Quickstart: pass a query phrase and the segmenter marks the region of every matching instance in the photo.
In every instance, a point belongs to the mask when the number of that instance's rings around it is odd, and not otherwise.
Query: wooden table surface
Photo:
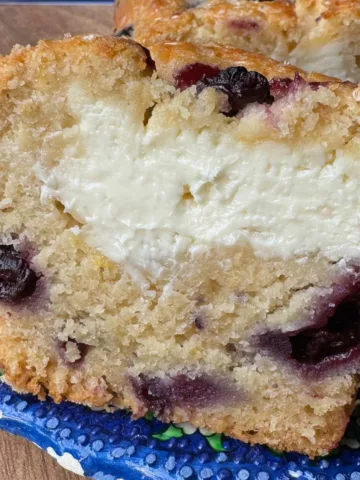
[[[7,54],[15,43],[24,45],[36,43],[39,38],[61,38],[64,33],[79,34],[93,33],[112,34],[112,6],[52,6],[0,5],[0,54]],[[60,467],[54,460],[31,444],[22,439],[0,432],[0,480],[79,480],[83,478],[67,472]]]

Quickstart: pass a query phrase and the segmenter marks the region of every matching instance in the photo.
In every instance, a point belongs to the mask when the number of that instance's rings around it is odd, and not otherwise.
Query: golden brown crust
[[[134,37],[145,44],[152,44],[158,41],[170,40],[187,40],[184,36],[189,29],[193,19],[197,18],[197,25],[206,23],[213,24],[219,21],[231,20],[240,17],[254,18],[266,23],[266,28],[274,28],[277,24],[281,32],[289,34],[301,26],[307,29],[318,27],[322,20],[331,21],[334,28],[348,27],[350,23],[355,22],[360,19],[360,3],[356,0],[297,0],[293,2],[286,0],[276,0],[272,2],[255,2],[251,0],[240,0],[230,3],[225,0],[206,0],[198,5],[197,8],[190,8],[186,0],[116,0],[115,5],[115,28],[117,32],[132,25],[136,29],[138,25],[142,27],[142,31],[136,32]]]
[[[227,1],[223,0],[206,0],[190,8],[186,0],[174,0],[167,2],[160,0],[122,0],[116,4],[115,17],[116,32],[132,25],[134,39],[147,46],[162,42],[185,41],[203,45],[215,43],[255,52],[296,65],[307,70],[314,70],[346,80],[360,82],[360,73],[356,60],[360,54],[359,46],[360,36],[360,3],[356,0],[308,0],[261,2],[250,0]]]
[[[260,54],[248,52],[243,50],[219,45],[201,46],[186,42],[176,42],[172,43],[164,43],[153,45],[150,49],[151,55],[157,66],[157,71],[159,75],[170,83],[174,83],[174,75],[186,65],[199,62],[204,64],[218,66],[221,70],[233,66],[243,66],[250,71],[256,71],[264,75],[269,80],[277,77],[286,78],[294,78],[296,73],[300,74],[303,78],[310,82],[330,82],[339,83],[338,79],[330,77],[314,72],[308,72],[296,67],[277,62]]]
[[[115,15],[116,32],[132,25],[136,27],[147,19],[148,23],[147,32],[143,34],[139,31],[138,35],[144,35],[145,41],[153,43],[150,36],[164,33],[171,36],[175,27],[182,27],[186,29],[189,23],[195,18],[200,22],[207,22],[214,23],[219,20],[232,19],[244,16],[250,17],[254,15],[272,25],[278,24],[283,31],[296,26],[296,17],[293,6],[286,0],[278,0],[263,3],[244,0],[230,3],[225,0],[207,0],[195,8],[190,8],[185,0],[171,0],[167,1],[159,0],[121,0],[116,2]]]
[[[271,29],[279,35],[294,31],[296,27],[296,16],[293,6],[286,0],[278,0],[264,3],[242,0],[235,3],[222,0],[207,0],[195,8],[190,8],[186,0],[171,0],[167,1],[159,0],[121,0],[116,4],[115,13],[115,27],[117,32],[132,26],[135,30],[135,39],[145,45],[150,45],[158,41],[171,40],[175,41],[182,40],[194,40],[192,35],[193,29],[206,26],[212,29],[217,24],[251,20],[258,22],[258,27],[265,29]],[[235,23],[232,28],[236,29]],[[242,28],[240,24],[237,28]]]

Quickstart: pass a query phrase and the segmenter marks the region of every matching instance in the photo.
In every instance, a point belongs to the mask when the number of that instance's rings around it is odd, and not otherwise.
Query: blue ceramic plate
[[[28,439],[57,459],[60,465],[76,473],[99,480],[182,479],[252,480],[291,479],[322,480],[360,480],[360,404],[355,410],[341,447],[325,458],[310,460],[305,456],[294,453],[283,454],[261,446],[250,446],[234,439],[202,430],[197,430],[189,424],[167,425],[149,416],[134,422],[127,411],[117,411],[113,414],[90,410],[85,407],[65,402],[58,405],[50,401],[41,402],[29,395],[15,394],[8,386],[0,383],[0,429],[16,434]]]

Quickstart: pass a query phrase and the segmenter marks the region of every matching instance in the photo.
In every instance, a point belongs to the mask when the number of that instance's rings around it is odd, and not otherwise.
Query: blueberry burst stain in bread
[[[134,27],[133,39],[147,46],[166,41],[187,41],[202,45],[214,43],[235,47],[269,56],[279,61],[286,61],[308,71],[314,71],[360,83],[360,2],[356,0],[278,0],[269,1],[249,0],[206,0],[202,1],[176,0],[116,0],[115,29],[120,32],[131,23]]]
[[[178,375],[174,377],[164,379],[156,377],[152,378],[141,374],[135,378],[129,378],[138,401],[141,406],[136,415],[141,416],[145,415],[147,411],[151,411],[158,417],[165,421],[171,421],[175,407],[186,408],[203,408],[210,407],[214,403],[220,403],[225,406],[229,404],[241,402],[241,392],[232,390],[219,379],[215,379],[210,376],[203,375],[198,377],[192,378],[185,375]]]
[[[339,443],[352,409],[360,367],[358,298],[360,285],[359,202],[360,166],[358,161],[360,97],[358,87],[317,74],[309,74],[258,55],[223,46],[202,47],[186,43],[156,44],[149,52],[129,39],[92,37],[40,43],[36,48],[15,48],[10,56],[0,59],[0,234],[0,364],[6,380],[16,389],[44,397],[47,392],[58,402],[66,399],[96,407],[131,408],[136,418],[150,409],[163,420],[186,421],[254,443],[264,443],[278,449],[297,450],[313,456],[327,453]],[[22,245],[33,245],[31,259]],[[42,284],[46,294],[36,304]]]

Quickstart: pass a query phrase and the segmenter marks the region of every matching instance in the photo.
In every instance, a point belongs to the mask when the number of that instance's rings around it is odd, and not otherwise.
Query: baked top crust
[[[133,26],[142,30],[135,34],[137,40],[146,44],[154,43],[154,41],[171,39],[178,40],[186,40],[185,31],[189,33],[197,20],[200,27],[202,22],[215,24],[218,20],[235,18],[236,16],[250,18],[254,17],[266,23],[268,28],[273,28],[283,32],[296,28],[296,16],[293,5],[285,0],[276,0],[272,2],[256,2],[243,0],[232,2],[220,0],[206,0],[202,2],[194,2],[194,7],[191,7],[189,2],[182,0],[171,0],[167,2],[160,0],[147,0],[138,2],[130,0],[116,2],[115,16],[116,31]],[[173,36],[176,29],[180,29],[177,38]],[[147,23],[147,29],[143,30]]]
[[[268,79],[279,78],[294,78],[297,73],[309,82],[327,82],[339,85],[341,83],[338,79],[315,72],[307,72],[297,67],[287,64],[281,63],[260,54],[239,49],[220,45],[198,45],[188,42],[163,42],[150,47],[151,55],[157,66],[157,71],[162,78],[166,79],[170,83],[174,83],[174,73],[180,70],[186,65],[198,62],[205,64],[217,66],[222,70],[231,66],[243,66],[248,70],[258,71]],[[349,88],[354,88],[350,84]]]
[[[166,2],[159,0],[121,0],[116,3],[115,16],[115,27],[117,34],[123,33],[148,46],[158,42],[171,41],[184,41],[200,44],[217,43],[260,53],[280,61],[286,61],[309,71],[316,71],[345,80],[359,82],[360,78],[357,60],[359,55],[360,9],[359,2],[342,0],[297,0],[293,2],[284,0],[277,0],[270,2],[259,2],[251,0],[206,0],[202,2],[190,2],[182,0],[173,0]]]

